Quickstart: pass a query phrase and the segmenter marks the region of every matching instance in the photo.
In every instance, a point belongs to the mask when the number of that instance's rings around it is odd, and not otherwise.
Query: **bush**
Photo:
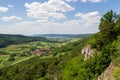
[[[114,75],[115,80],[120,80],[120,63],[119,65],[115,70],[113,75]]]
[[[74,58],[67,63],[63,71],[62,78],[62,80],[80,80],[78,79],[83,80],[88,80],[90,79],[85,76],[87,76],[86,69],[84,67],[84,62],[82,57],[76,57]]]
[[[9,59],[7,60],[10,61],[14,61],[15,60],[14,55],[10,55]]]

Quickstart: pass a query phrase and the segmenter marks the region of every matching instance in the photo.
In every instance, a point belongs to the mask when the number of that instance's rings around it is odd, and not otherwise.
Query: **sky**
[[[0,34],[20,34],[24,35],[43,34],[78,34],[95,33],[99,31],[98,28],[100,22],[100,18],[108,11],[112,9],[112,10],[118,14],[120,13],[120,0],[0,0]]]

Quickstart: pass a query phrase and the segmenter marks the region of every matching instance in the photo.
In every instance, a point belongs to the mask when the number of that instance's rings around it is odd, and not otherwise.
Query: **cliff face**
[[[116,67],[117,66],[113,65],[112,61],[111,63],[106,69],[98,78],[97,80],[115,80],[113,76],[113,73]]]
[[[116,68],[116,66],[111,62],[110,64],[100,76],[99,75],[97,80],[115,80],[113,76],[114,71]],[[95,53],[100,53],[98,52],[94,49],[93,50],[89,44],[88,46],[85,46],[82,50],[81,52],[84,56],[84,60],[86,60],[91,57],[93,57],[94,52]]]
[[[92,57],[95,52],[95,50],[91,48],[91,45],[87,45],[89,46],[85,46],[82,50],[81,52],[84,56],[84,60],[86,60],[90,57]]]

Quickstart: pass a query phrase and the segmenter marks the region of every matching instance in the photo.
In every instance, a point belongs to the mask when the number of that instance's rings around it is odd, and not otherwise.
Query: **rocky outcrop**
[[[113,76],[114,71],[116,67],[117,66],[113,65],[112,61],[110,64],[103,73],[99,76],[97,80],[115,80]]]
[[[89,46],[85,46],[82,50],[81,52],[84,56],[84,60],[86,60],[90,57],[92,57],[95,52],[96,52],[94,48],[93,50],[91,47],[91,45],[87,45]]]
[[[97,80],[115,80],[113,76],[114,71],[116,68],[116,66],[111,62],[110,64],[105,70],[98,78]],[[99,53],[97,50],[93,49],[92,49],[91,45],[87,45],[89,46],[85,46],[82,50],[81,52],[84,56],[84,60],[86,60],[91,57],[93,57],[94,53]]]

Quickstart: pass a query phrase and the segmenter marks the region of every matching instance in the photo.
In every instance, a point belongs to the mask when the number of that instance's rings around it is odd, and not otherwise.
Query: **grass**
[[[4,66],[4,61],[7,61],[9,57],[9,55],[0,55],[0,68],[3,68]]]
[[[7,60],[9,57],[9,55],[0,55],[0,60]]]
[[[18,57],[14,59],[16,60],[12,61],[8,61],[9,57],[10,56],[6,57],[0,56],[1,57],[3,58],[0,58],[1,59],[2,59],[1,63],[0,64],[0,68],[5,67],[7,67],[16,63],[24,59],[27,59],[29,57]]]
[[[29,52],[32,46],[33,48],[34,46],[38,48],[44,48],[50,46],[57,46],[61,43],[52,43],[48,42],[36,41],[38,42],[34,42],[26,44],[25,44],[11,45],[5,48],[1,48],[0,51],[1,52],[3,53],[0,53],[0,54],[4,53],[5,54],[21,54],[25,52]]]
[[[56,47],[62,43],[57,43],[47,42],[37,41],[35,42],[27,43],[25,44],[11,45],[7,47],[3,48],[0,48],[0,55],[1,53],[0,58],[0,68],[7,67],[18,63],[26,60],[32,57],[33,56],[19,56],[22,54],[28,52],[26,53],[30,53],[31,49],[31,47],[34,47],[35,45],[36,49],[39,48],[54,47],[52,46]],[[8,61],[8,60],[10,57],[10,55],[14,55],[15,60],[11,61]],[[42,58],[47,58],[52,57],[52,55],[49,55],[41,57]]]

